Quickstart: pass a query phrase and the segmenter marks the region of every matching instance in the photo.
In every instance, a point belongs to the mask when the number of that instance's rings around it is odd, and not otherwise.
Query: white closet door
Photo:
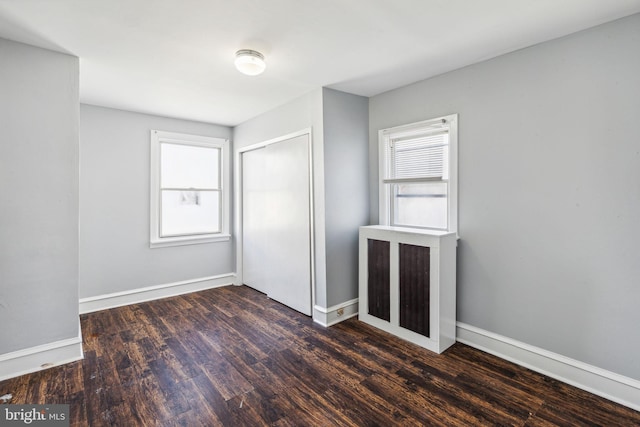
[[[265,274],[265,262],[267,246],[266,239],[266,224],[264,211],[266,203],[265,196],[266,191],[265,184],[266,149],[262,148],[242,153],[242,216],[243,232],[242,236],[243,252],[242,274],[244,284],[264,293],[268,293]]]
[[[267,146],[266,179],[268,190],[265,216],[267,233],[267,275],[268,289],[267,293],[270,297],[307,315],[311,315],[311,249],[309,139],[309,135],[303,135]]]
[[[265,293],[271,298],[307,315],[311,315],[311,247],[309,135],[305,134],[268,145],[264,148],[242,153],[243,241],[243,283]]]

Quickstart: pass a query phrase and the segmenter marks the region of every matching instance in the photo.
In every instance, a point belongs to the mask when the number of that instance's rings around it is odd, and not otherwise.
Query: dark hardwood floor
[[[490,425],[563,426],[591,425],[612,426],[640,426],[640,413],[461,344],[456,344],[440,356],[351,319],[328,329],[316,325],[308,318],[247,287],[225,287],[81,316],[85,360],[0,382],[0,396],[10,392],[14,398],[8,403],[70,403],[72,425],[88,426],[215,426],[294,426]]]

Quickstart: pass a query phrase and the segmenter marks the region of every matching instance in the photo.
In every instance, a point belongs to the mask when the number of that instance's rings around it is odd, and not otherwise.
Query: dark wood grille
[[[390,321],[390,243],[387,241],[381,241],[372,239],[368,239],[368,313],[371,315],[386,321]]]
[[[400,321],[400,326],[425,336],[430,337],[429,307],[430,297],[430,248],[426,247],[407,244],[399,244],[399,293],[400,305],[399,309]]]

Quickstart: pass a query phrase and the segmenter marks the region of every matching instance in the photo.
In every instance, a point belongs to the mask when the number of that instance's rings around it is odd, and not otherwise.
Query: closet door
[[[305,134],[271,144],[262,149],[243,153],[243,283],[267,294],[271,298],[307,315],[311,315],[311,245],[309,135]]]
[[[266,150],[262,148],[242,153],[242,180],[243,186],[242,191],[243,255],[242,272],[244,284],[264,293],[268,293],[265,274],[265,260],[267,248],[266,237],[266,223],[264,211],[266,203],[265,196],[265,174]]]
[[[311,315],[311,267],[310,250],[311,246],[309,172],[309,135],[303,135],[267,146],[266,176],[267,192],[266,226],[267,234],[267,268],[268,296],[307,315]]]

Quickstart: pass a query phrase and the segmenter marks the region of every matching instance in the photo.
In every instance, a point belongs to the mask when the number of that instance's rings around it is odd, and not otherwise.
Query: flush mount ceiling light
[[[265,70],[266,66],[263,55],[259,52],[247,49],[243,49],[236,52],[235,65],[238,70],[245,75],[254,76],[260,74]]]

